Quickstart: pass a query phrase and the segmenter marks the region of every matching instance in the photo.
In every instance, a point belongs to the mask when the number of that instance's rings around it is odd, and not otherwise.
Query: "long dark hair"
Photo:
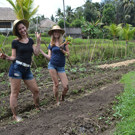
[[[18,31],[18,28],[17,28],[19,24],[23,24],[26,28],[25,24],[21,21],[17,23],[15,27],[15,32],[18,38],[21,39],[22,39],[22,38]],[[27,33],[27,37],[28,37],[28,33],[26,32]]]

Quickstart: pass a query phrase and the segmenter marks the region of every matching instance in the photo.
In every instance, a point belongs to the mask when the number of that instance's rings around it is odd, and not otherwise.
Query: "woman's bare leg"
[[[58,79],[58,74],[56,70],[54,69],[50,69],[49,72],[51,76],[53,83],[53,89],[54,95],[56,99],[56,102],[59,103],[58,89],[59,82]]]
[[[61,101],[64,101],[64,98],[69,88],[68,83],[68,79],[66,73],[65,72],[63,73],[58,73],[58,75],[61,81],[63,88],[62,94],[61,97]]]
[[[15,117],[16,119],[17,113],[17,99],[19,94],[21,82],[21,79],[16,79],[10,78],[9,81],[10,79],[11,87],[10,101],[10,105],[12,113],[13,113],[13,117]]]
[[[35,79],[31,79],[33,80],[24,80],[24,82],[27,86],[29,90],[30,88],[31,93],[32,91],[34,103],[36,108],[39,109],[39,90]]]

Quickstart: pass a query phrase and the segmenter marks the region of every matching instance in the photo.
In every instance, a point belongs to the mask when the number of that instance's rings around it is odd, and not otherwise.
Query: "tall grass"
[[[125,57],[125,52],[126,48],[125,47],[126,45],[124,41],[118,41],[114,42],[110,40],[104,39],[73,39],[73,45],[71,46],[69,46],[70,52],[70,56],[68,61],[67,59],[67,64],[69,64],[69,60],[70,61],[72,65],[80,63],[86,63],[97,62],[109,61],[114,59],[118,59],[133,58],[135,57],[135,46],[133,42],[129,42],[129,46],[127,51],[127,55]],[[34,62],[33,66],[35,65],[43,67],[46,67],[48,62],[41,54],[38,56],[34,56]],[[13,36],[9,36],[3,46],[6,51],[6,53],[10,55],[11,53],[11,43],[14,38],[15,40],[15,37]],[[42,41],[41,48],[46,52],[47,52],[47,48],[50,41],[50,37],[42,37]],[[8,68],[8,66],[5,61],[6,60],[0,60],[0,62],[3,66],[3,68],[0,67],[0,71],[4,69],[4,65],[6,65],[5,68]],[[0,41],[1,45],[4,40],[4,36],[0,36]],[[35,42],[36,42],[34,35],[32,35]]]
[[[135,72],[131,72],[123,76],[121,81],[124,85],[124,92],[118,97],[117,97],[119,101],[119,104],[115,107],[116,113],[115,115],[121,118],[120,122],[116,125],[116,130],[114,134],[115,135],[135,135]]]

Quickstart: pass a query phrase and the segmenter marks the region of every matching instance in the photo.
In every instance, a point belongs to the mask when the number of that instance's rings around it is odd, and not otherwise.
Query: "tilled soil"
[[[68,74],[69,84],[70,88],[67,94],[66,101],[62,102],[60,106],[56,106],[53,96],[51,79],[50,78],[47,70],[43,69],[34,72],[40,89],[40,100],[41,112],[34,109],[31,93],[27,89],[22,83],[22,88],[20,92],[20,95],[18,99],[18,110],[21,116],[23,117],[24,121],[19,123],[15,123],[12,119],[12,115],[9,106],[9,96],[10,90],[8,81],[5,83],[0,83],[0,87],[3,95],[0,96],[0,104],[1,108],[0,113],[0,121],[1,119],[0,128],[0,135],[103,135],[107,135],[111,134],[110,131],[114,129],[117,119],[113,115],[113,105],[118,102],[115,97],[120,94],[123,90],[123,85],[119,81],[123,74],[127,73],[134,70],[135,66],[134,64],[127,66],[122,66],[117,68],[99,69],[97,66],[88,64],[82,67],[85,69],[83,71],[81,67],[77,68],[75,72],[69,70]],[[7,78],[6,75],[1,78],[1,82],[4,82],[4,79]],[[60,87],[60,93],[61,91],[61,85]]]

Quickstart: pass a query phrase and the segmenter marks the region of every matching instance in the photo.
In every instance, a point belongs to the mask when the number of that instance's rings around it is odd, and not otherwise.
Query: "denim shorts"
[[[34,78],[32,73],[30,69],[30,67],[25,67],[16,63],[12,63],[9,70],[9,77],[17,79],[30,80]]]
[[[49,62],[48,65],[48,69],[54,69],[58,72],[61,73],[65,72],[65,68],[63,67],[56,66],[52,64]]]

